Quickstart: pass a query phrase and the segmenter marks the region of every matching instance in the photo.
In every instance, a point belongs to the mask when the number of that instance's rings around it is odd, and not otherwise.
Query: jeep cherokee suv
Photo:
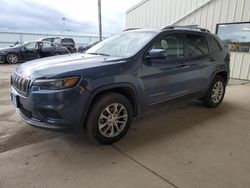
[[[85,54],[72,54],[36,60],[19,65],[11,77],[11,98],[16,107],[16,111],[27,123],[38,127],[49,128],[63,128],[75,125],[81,126],[93,140],[103,144],[108,144],[116,141],[123,137],[128,130],[134,116],[142,115],[148,109],[157,104],[164,103],[173,99],[180,98],[188,95],[201,100],[208,107],[216,107],[222,102],[225,92],[225,87],[229,78],[229,67],[230,55],[223,47],[221,40],[207,30],[194,27],[166,27],[161,30],[138,29],[125,31],[120,34],[109,37],[88,50]]]

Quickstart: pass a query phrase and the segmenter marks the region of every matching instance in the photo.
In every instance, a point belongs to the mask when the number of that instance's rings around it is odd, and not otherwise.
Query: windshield
[[[128,57],[133,55],[135,54],[148,42],[157,34],[153,32],[126,32],[128,33],[123,33],[116,35],[110,37],[94,46],[85,52],[88,54],[96,54],[112,56],[124,57]]]
[[[15,43],[13,47],[20,47],[24,44],[22,43],[17,43],[16,45]]]

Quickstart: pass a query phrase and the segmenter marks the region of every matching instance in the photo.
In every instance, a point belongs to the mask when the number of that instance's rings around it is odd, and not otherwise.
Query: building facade
[[[231,51],[231,77],[237,79],[250,80],[250,0],[144,0],[130,8],[126,13],[126,28],[161,28],[170,25],[196,25],[207,29],[216,34],[222,39],[225,46],[227,48]]]

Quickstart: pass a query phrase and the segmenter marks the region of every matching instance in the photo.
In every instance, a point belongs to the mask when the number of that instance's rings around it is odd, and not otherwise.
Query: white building
[[[250,0],[143,0],[126,12],[126,28],[161,28],[168,25],[197,25],[208,29],[212,32],[218,34],[224,42],[225,46],[231,51],[231,77],[239,79],[250,80],[250,6]]]

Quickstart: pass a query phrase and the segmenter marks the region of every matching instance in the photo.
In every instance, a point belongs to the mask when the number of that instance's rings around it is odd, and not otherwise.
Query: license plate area
[[[11,94],[11,100],[14,105],[18,108],[22,107],[21,106],[19,96],[15,95],[12,93]]]

